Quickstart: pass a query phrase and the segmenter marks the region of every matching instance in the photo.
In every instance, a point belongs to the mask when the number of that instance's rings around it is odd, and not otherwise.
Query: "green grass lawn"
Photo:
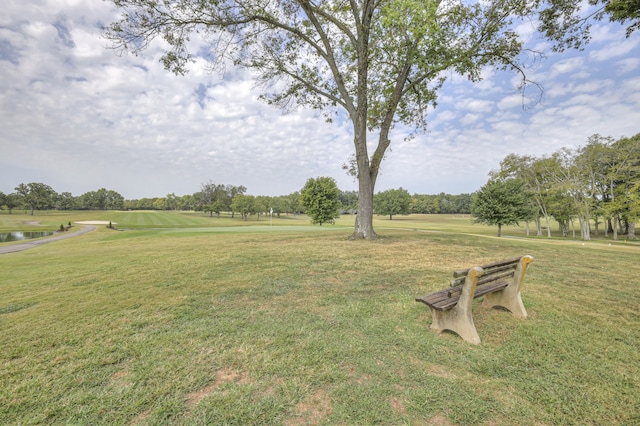
[[[349,240],[354,217],[342,217],[336,225],[311,227],[304,216],[243,221],[229,217],[211,218],[194,213],[110,212],[59,212],[32,216],[0,214],[0,231],[51,226],[82,220],[110,220],[126,231],[109,230],[102,226],[92,233],[16,253],[0,255],[0,331],[0,424],[356,424],[623,425],[640,424],[640,285],[640,247],[634,243],[525,237],[524,228],[506,228],[504,238],[496,238],[494,228],[471,224],[468,217],[414,216],[375,220],[380,239],[372,242]],[[536,259],[527,272],[522,296],[530,318],[520,321],[506,312],[474,306],[474,320],[483,344],[474,347],[450,332],[439,335],[430,330],[430,310],[413,299],[446,286],[453,270],[530,253]]]

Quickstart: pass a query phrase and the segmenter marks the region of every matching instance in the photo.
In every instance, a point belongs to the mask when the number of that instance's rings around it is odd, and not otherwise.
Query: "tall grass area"
[[[74,212],[35,215],[0,215],[0,228],[51,226],[78,220],[113,220],[126,232],[99,227],[95,232],[15,253],[0,255],[0,364],[0,424],[264,424],[291,425],[356,424],[625,425],[640,424],[640,247],[634,243],[582,242],[568,239],[525,238],[522,228],[509,228],[507,234],[521,238],[495,238],[493,228],[470,224],[469,218],[417,216],[375,221],[380,240],[349,241],[353,217],[342,217],[337,225],[310,228],[308,220],[299,216],[245,221],[194,214]],[[413,298],[444,288],[454,270],[517,256],[530,253],[535,258],[526,275],[522,296],[530,318],[521,321],[503,311],[474,305],[474,319],[482,344],[473,346],[451,333],[436,334],[430,328],[430,310]]]

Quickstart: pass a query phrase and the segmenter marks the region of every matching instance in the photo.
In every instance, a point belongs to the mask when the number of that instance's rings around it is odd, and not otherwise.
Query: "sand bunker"
[[[77,221],[73,223],[88,225],[108,225],[109,223],[116,224],[116,222],[104,221]]]

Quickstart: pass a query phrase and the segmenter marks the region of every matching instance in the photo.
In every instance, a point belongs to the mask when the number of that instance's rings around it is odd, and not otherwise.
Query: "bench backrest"
[[[514,275],[521,257],[497,262],[480,266],[484,271],[478,280],[477,285],[480,286],[500,280],[513,278]],[[450,283],[452,287],[463,284],[467,275],[470,270],[470,269],[458,270],[453,273],[454,278]]]

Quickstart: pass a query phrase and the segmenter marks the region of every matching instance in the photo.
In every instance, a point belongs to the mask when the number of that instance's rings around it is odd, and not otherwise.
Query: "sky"
[[[247,194],[278,196],[299,191],[310,177],[331,176],[343,191],[357,190],[357,183],[341,169],[353,153],[353,135],[349,121],[339,120],[329,124],[317,111],[303,110],[287,113],[262,103],[249,71],[229,68],[223,75],[208,71],[204,60],[197,60],[186,76],[177,76],[165,70],[159,61],[162,45],[156,42],[139,56],[117,54],[101,36],[101,28],[118,18],[112,3],[93,0],[4,0],[0,18],[0,192],[12,193],[19,183],[42,182],[59,192],[69,192],[76,196],[102,188],[116,191],[128,199],[194,194],[207,182],[246,186]],[[376,185],[376,192],[403,187],[412,194],[472,193],[486,183],[489,174],[510,153],[543,157],[563,147],[575,148],[586,143],[593,133],[618,138],[640,133],[640,31],[625,39],[624,25],[600,21],[592,30],[593,39],[585,50],[555,53],[528,27],[519,28],[529,46],[544,51],[546,58],[527,64],[528,77],[542,86],[541,94],[532,89],[525,94],[538,102],[527,102],[516,89],[518,78],[512,73],[485,71],[481,83],[471,83],[452,74],[440,91],[436,110],[429,111],[427,131],[407,139],[411,129],[396,127]]]

